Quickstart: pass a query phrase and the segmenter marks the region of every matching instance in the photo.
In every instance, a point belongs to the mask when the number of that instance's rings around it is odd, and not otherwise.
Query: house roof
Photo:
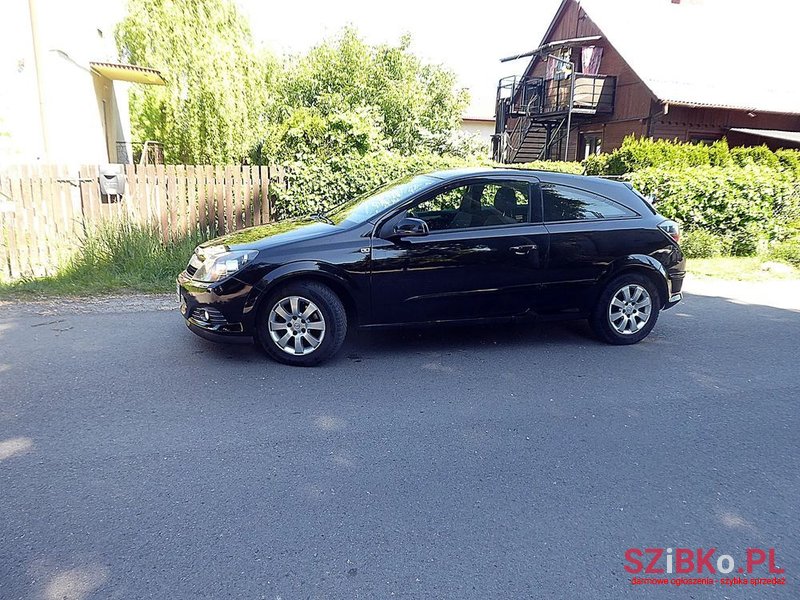
[[[763,129],[741,128],[731,128],[730,131],[749,135],[757,136],[800,144],[800,132],[792,131]]]
[[[112,80],[126,81],[131,82],[154,85],[165,85],[166,83],[159,71],[155,69],[133,65],[117,63],[95,62],[90,62],[91,70]]]
[[[581,7],[657,99],[673,104],[783,113],[800,114],[800,79],[795,75],[796,35],[791,29],[799,11],[795,4],[773,0],[751,2],[724,0],[682,0],[678,5],[666,0],[581,0]],[[546,43],[560,15],[570,0],[563,1],[542,43]]]

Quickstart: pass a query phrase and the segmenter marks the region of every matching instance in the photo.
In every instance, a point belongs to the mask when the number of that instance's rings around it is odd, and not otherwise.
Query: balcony
[[[572,114],[595,115],[612,113],[614,108],[616,77],[605,75],[589,75],[575,72],[574,76],[568,76],[558,79],[546,79],[538,77],[509,77],[501,80],[497,90],[498,115],[504,112],[506,117],[557,117],[570,112],[570,98]],[[506,110],[499,110],[503,104]]]

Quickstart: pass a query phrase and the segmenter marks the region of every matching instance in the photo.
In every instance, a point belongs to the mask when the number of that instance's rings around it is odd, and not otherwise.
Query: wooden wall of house
[[[617,77],[614,110],[612,115],[606,115],[588,120],[584,117],[574,117],[573,141],[571,141],[569,155],[572,160],[582,149],[577,148],[578,132],[604,130],[603,151],[609,151],[619,146],[625,136],[633,133],[647,135],[647,120],[650,114],[653,97],[648,89],[607,39],[604,37],[593,45],[604,48],[600,68],[600,74],[613,75]],[[570,0],[544,43],[577,37],[584,37],[604,34],[574,0]],[[546,75],[546,63],[536,59],[529,67],[528,74],[541,77]],[[580,49],[575,47],[571,58],[580,71]],[[583,158],[578,154],[578,159]]]
[[[727,136],[728,129],[734,127],[758,129],[770,129],[800,131],[800,115],[794,115],[767,113],[750,113],[746,111],[712,108],[696,108],[670,105],[666,114],[653,119],[650,131],[651,137],[665,139],[677,139],[681,141],[691,141],[695,139],[720,139]],[[739,144],[750,144],[755,142],[746,138],[733,136],[730,141],[732,145]]]

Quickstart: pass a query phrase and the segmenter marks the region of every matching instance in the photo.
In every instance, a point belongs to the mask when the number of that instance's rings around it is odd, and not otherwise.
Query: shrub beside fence
[[[130,222],[157,227],[164,242],[190,237],[203,238],[271,221],[274,217],[271,196],[287,181],[282,167],[260,166],[125,165],[125,190],[122,196],[103,196],[100,192],[98,166],[87,165],[74,170],[62,165],[4,167],[0,173],[0,279],[8,280],[52,274],[63,260],[70,255],[93,228],[109,220],[127,218]]]

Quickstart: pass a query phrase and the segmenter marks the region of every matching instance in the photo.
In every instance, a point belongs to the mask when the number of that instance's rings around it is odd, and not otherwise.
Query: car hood
[[[207,241],[200,245],[200,248],[207,248],[213,246],[223,246],[230,250],[250,249],[261,250],[288,243],[306,240],[333,234],[337,231],[337,227],[320,221],[309,219],[291,219],[247,228]]]

